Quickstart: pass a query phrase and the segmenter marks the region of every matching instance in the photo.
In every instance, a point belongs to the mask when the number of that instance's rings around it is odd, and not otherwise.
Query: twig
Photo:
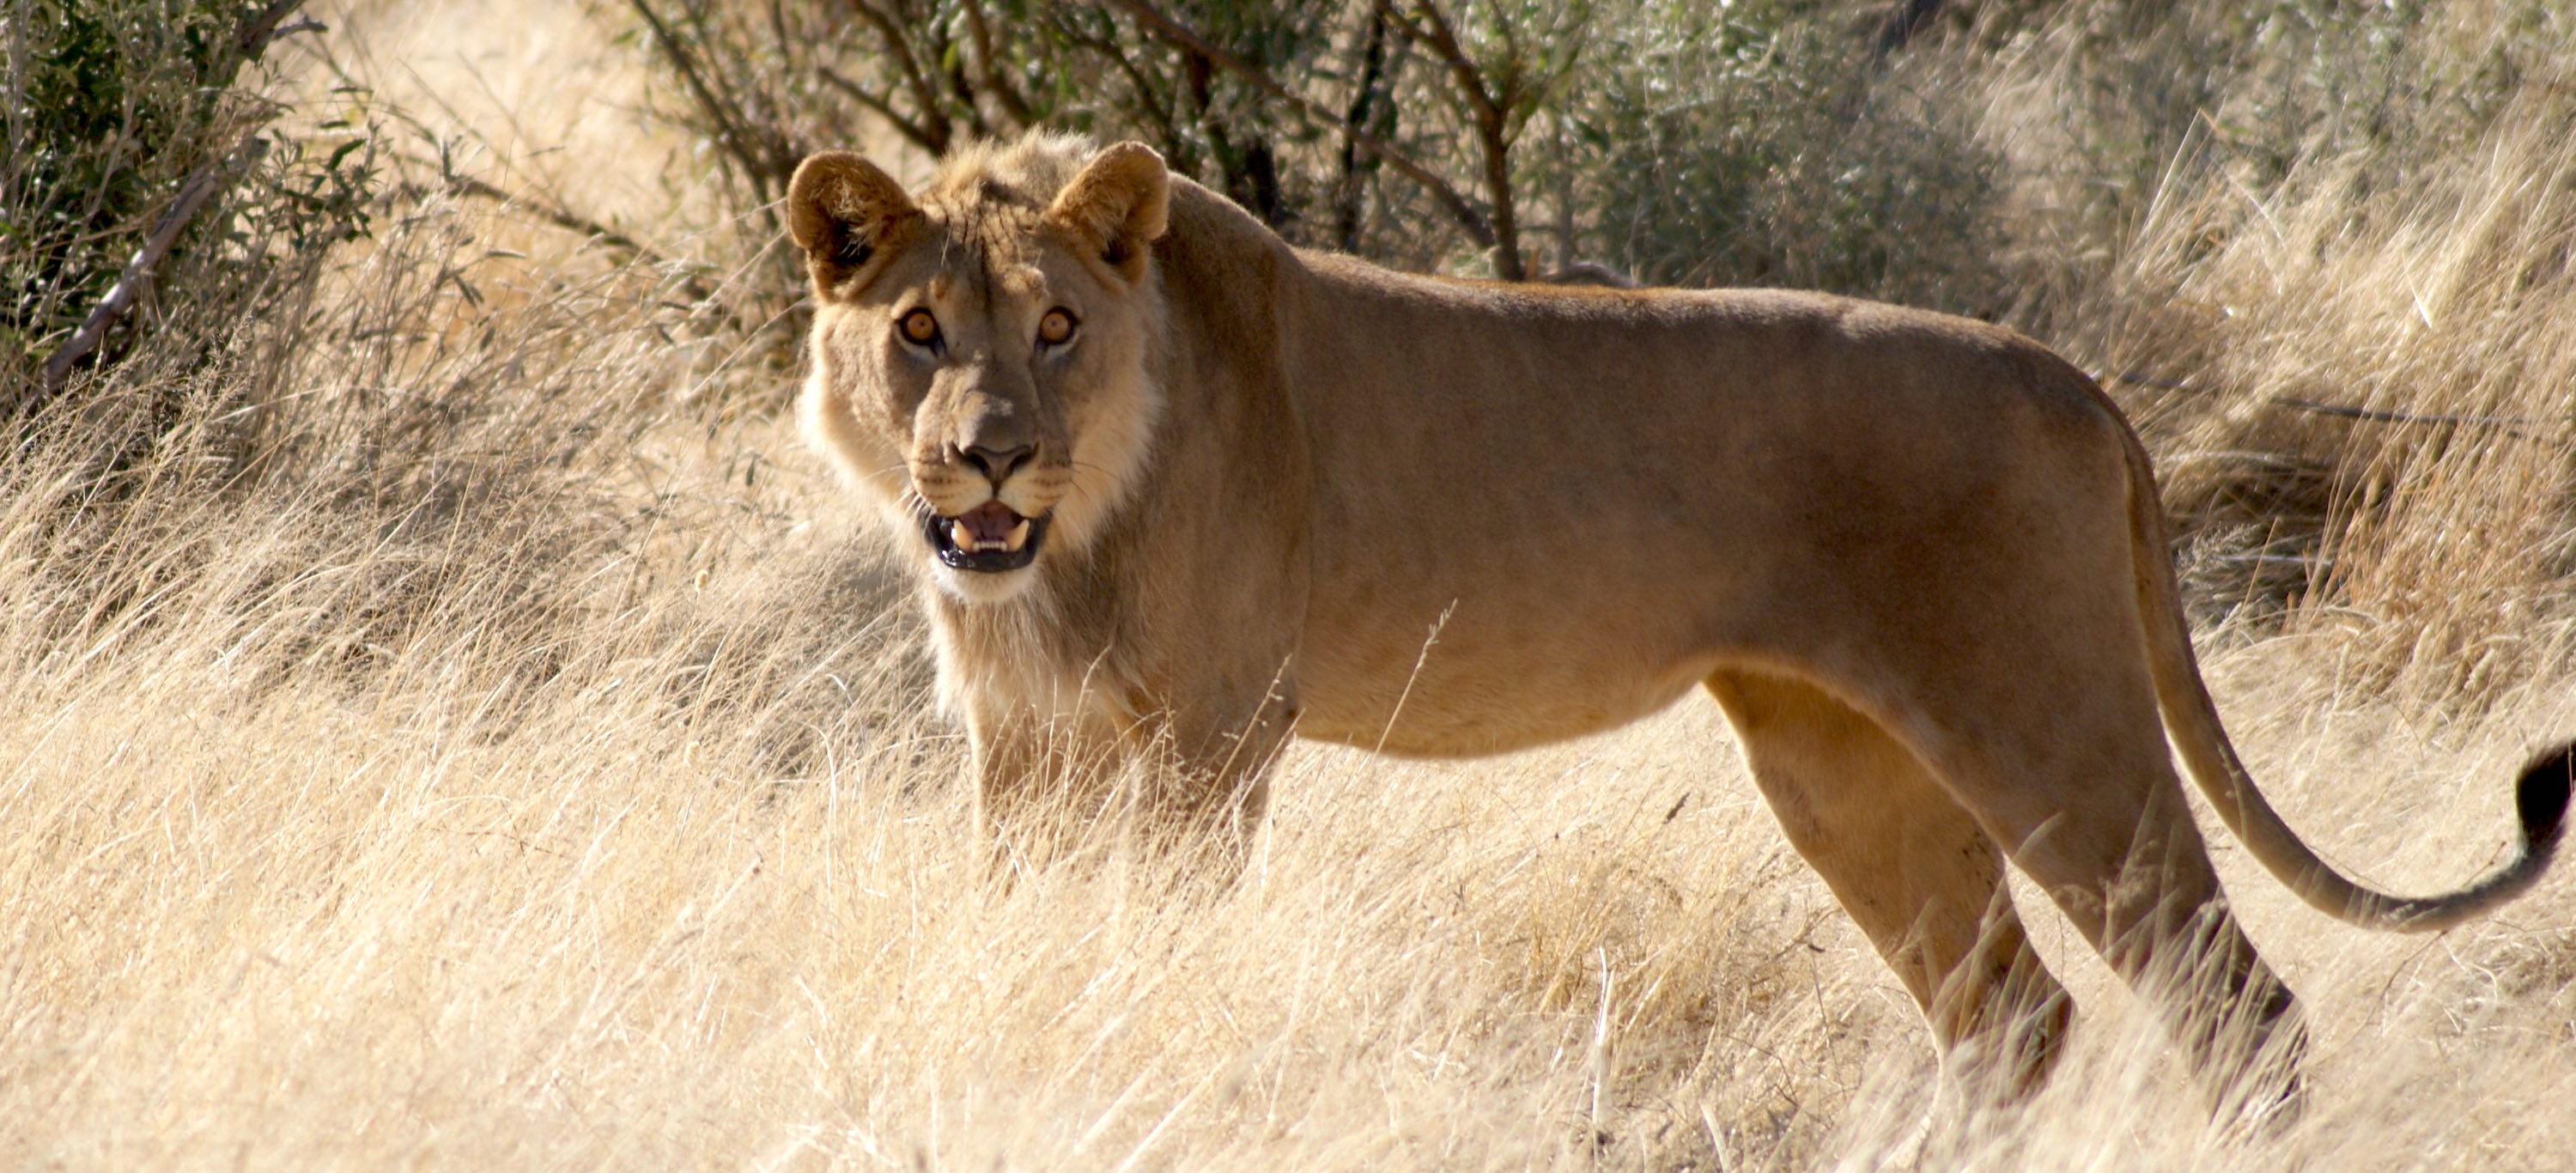
[[[627,234],[562,207],[515,193],[475,177],[449,173],[444,176],[444,189],[448,194],[483,199],[509,207],[523,208],[549,224],[578,233],[601,244],[625,251],[642,264],[678,270],[682,274],[683,288],[698,301],[710,300],[715,293],[685,264],[662,255]],[[409,182],[401,188],[408,197],[417,199],[431,191],[424,185]]]
[[[263,53],[267,43],[294,34],[308,32],[327,33],[331,27],[317,19],[307,16],[277,28],[262,42],[261,49]]]
[[[2402,424],[2461,424],[2501,427],[2509,430],[2516,426],[2533,426],[2567,421],[2529,417],[2444,413],[2416,413],[2333,404],[2286,396],[2273,396],[2270,400],[2273,404],[2314,414],[2379,423]]]
[[[865,0],[849,0],[849,7],[876,32],[882,45],[895,62],[920,109],[918,126],[923,132],[921,143],[934,153],[944,153],[953,136],[953,129],[943,110],[936,90],[922,71],[908,40],[897,22]]]
[[[1527,276],[1518,245],[1517,217],[1509,169],[1510,131],[1506,107],[1518,100],[1508,84],[1500,90],[1489,84],[1483,70],[1462,47],[1450,23],[1429,0],[1415,0],[1415,15],[1426,24],[1419,28],[1396,11],[1391,0],[1375,0],[1379,14],[1431,49],[1446,65],[1472,119],[1479,142],[1491,219],[1496,275],[1507,281],[1519,281]]]
[[[2556,426],[2576,422],[2576,417],[2543,417],[2461,413],[2422,413],[2336,404],[2292,396],[2278,395],[2265,397],[2268,404],[2311,414],[2374,423],[2401,425],[2458,425],[2492,427],[2518,439],[2533,438],[2519,428]],[[2211,392],[2183,381],[2134,372],[2122,372],[2113,377],[2118,382],[2198,395]]]
[[[963,7],[976,56],[977,73],[985,90],[993,95],[1005,114],[1023,128],[1036,122],[1029,105],[1002,73],[986,14],[980,0],[966,0]]]
[[[1419,185],[1448,211],[1480,248],[1491,248],[1497,243],[1493,224],[1486,214],[1434,172],[1313,100],[1291,91],[1258,68],[1221,49],[1144,0],[1094,0],[1125,12],[1168,42],[1201,55],[1215,65],[1242,78],[1261,91],[1343,131],[1357,143]]]
[[[285,27],[279,27],[285,17],[301,6],[304,0],[273,0],[268,6],[248,16],[236,31],[234,45],[240,58],[245,61],[257,60],[276,38],[293,33],[311,30],[328,30],[320,22],[307,18]]]
[[[1937,15],[1942,6],[1942,0],[1900,0],[1890,10],[1880,25],[1872,47],[1873,57],[1884,58],[1905,47],[1916,33]]]
[[[888,99],[870,93],[856,82],[825,65],[819,63],[814,67],[820,79],[851,97],[883,119],[907,140],[927,151],[935,154],[941,150],[945,139],[894,109]]]
[[[43,385],[49,392],[59,387],[73,365],[99,345],[109,328],[131,308],[149,286],[153,271],[176,241],[181,230],[215,191],[219,175],[237,162],[264,154],[266,141],[252,136],[234,151],[203,164],[192,173],[169,208],[122,271],[117,282],[70,339],[43,367]]]
[[[664,56],[668,57],[698,101],[703,113],[714,122],[715,136],[741,169],[765,208],[782,190],[801,153],[780,138],[774,129],[756,127],[736,117],[740,107],[720,74],[711,82],[701,72],[697,57],[647,0],[630,0],[630,6],[645,20]]]

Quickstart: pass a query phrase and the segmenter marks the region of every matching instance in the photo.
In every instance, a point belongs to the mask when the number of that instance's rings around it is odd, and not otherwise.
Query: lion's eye
[[[938,323],[930,310],[916,308],[903,316],[898,323],[898,331],[904,339],[916,345],[927,346],[936,342],[940,335]]]
[[[1048,310],[1039,323],[1037,337],[1041,344],[1052,346],[1062,345],[1072,339],[1077,323],[1069,312],[1060,308]]]

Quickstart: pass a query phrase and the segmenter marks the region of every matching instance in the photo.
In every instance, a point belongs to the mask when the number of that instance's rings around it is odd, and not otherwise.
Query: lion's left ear
[[[1103,150],[1058,194],[1045,215],[1094,247],[1100,260],[1132,284],[1143,281],[1150,247],[1167,230],[1168,174],[1161,156],[1142,143],[1122,142]]]

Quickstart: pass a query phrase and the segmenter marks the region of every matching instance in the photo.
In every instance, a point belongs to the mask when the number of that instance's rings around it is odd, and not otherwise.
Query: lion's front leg
[[[968,731],[973,758],[976,839],[992,852],[992,865],[999,875],[1032,871],[1079,851],[1112,803],[1113,782],[1126,758],[1120,739],[1102,722],[1071,714],[1045,714],[1032,709],[986,705],[969,707]]]
[[[1152,850],[1212,848],[1238,863],[1268,806],[1268,770],[1292,732],[1295,714],[1293,691],[1284,681],[1264,681],[1267,688],[1186,699],[1124,723],[1092,716],[991,708],[970,714],[968,724],[974,763],[976,835],[992,852],[998,874],[1023,873],[1107,845],[1128,831]]]
[[[1281,673],[1227,686],[1211,687],[1195,696],[1177,701],[1147,726],[1154,751],[1151,789],[1139,807],[1139,827],[1155,838],[1191,844],[1213,840],[1238,852],[1246,846],[1267,810],[1269,791],[1268,771],[1293,732],[1297,712],[1295,684]]]

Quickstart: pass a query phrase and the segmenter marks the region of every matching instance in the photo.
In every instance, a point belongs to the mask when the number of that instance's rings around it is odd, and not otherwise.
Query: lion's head
[[[999,602],[1028,588],[1040,560],[1080,550],[1095,537],[1144,464],[1163,399],[1146,363],[1163,314],[1150,248],[1165,230],[1169,183],[1162,160],[1142,144],[1122,144],[1092,153],[1081,140],[1039,137],[953,156],[918,199],[858,154],[831,152],[807,158],[792,180],[787,209],[790,234],[805,254],[815,296],[810,372],[801,407],[808,430],[853,479],[890,509],[943,590],[966,603]]]

